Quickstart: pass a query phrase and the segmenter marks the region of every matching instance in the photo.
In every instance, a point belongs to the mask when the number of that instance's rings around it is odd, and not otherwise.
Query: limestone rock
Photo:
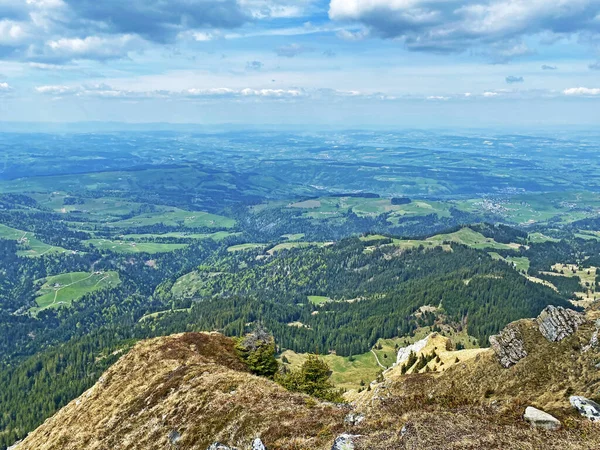
[[[579,326],[586,322],[585,316],[572,310],[550,305],[541,312],[537,319],[539,330],[546,339],[551,342],[556,342],[560,341],[576,332]]]
[[[357,413],[349,413],[344,419],[344,423],[354,426],[358,425],[361,423],[365,420],[365,416],[363,414]]]
[[[592,422],[596,422],[600,421],[600,406],[595,402],[584,397],[578,396],[571,396],[569,400],[572,406],[583,416],[587,418]]]
[[[225,445],[218,442],[216,442],[209,446],[207,450],[237,450],[235,449]]]
[[[593,334],[591,338],[589,343],[585,346],[583,347],[582,352],[586,352],[593,348],[597,347],[599,342],[599,332],[597,329]]]
[[[527,407],[525,411],[524,418],[526,421],[530,422],[532,426],[545,429],[552,430],[556,430],[560,429],[561,425],[560,421],[553,416],[545,412],[540,410],[533,407]]]
[[[253,441],[252,446],[252,450],[266,450],[266,448],[260,438],[257,438]]]
[[[509,368],[528,355],[524,348],[524,344],[520,333],[515,324],[510,324],[504,329],[498,335],[490,336],[489,341],[492,348],[496,354],[500,363],[504,368]]]
[[[332,450],[355,450],[354,441],[359,436],[346,434],[342,434],[336,438],[333,445]]]

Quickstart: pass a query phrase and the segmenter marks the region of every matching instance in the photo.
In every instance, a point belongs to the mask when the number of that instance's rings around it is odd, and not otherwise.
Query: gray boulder
[[[561,422],[553,416],[545,412],[533,407],[527,407],[525,411],[524,418],[527,421],[534,427],[542,428],[550,430],[558,430],[561,426]]]
[[[503,367],[508,368],[512,366],[522,359],[527,356],[523,341],[520,332],[515,324],[510,324],[497,335],[490,336],[489,340],[490,344],[496,355],[500,363]]]
[[[572,406],[583,416],[587,418],[592,422],[596,422],[600,421],[600,405],[593,401],[581,396],[571,396],[569,400]]]
[[[571,335],[576,332],[580,325],[586,322],[586,318],[583,314],[561,307],[557,307],[550,305],[542,311],[536,320],[538,324],[539,330],[546,339],[551,342],[558,342]]]
[[[252,450],[266,450],[266,448],[260,438],[257,438],[253,441],[252,446]]]
[[[354,450],[355,448],[354,444],[354,440],[360,436],[346,434],[342,434],[336,438],[333,445],[332,450]]]

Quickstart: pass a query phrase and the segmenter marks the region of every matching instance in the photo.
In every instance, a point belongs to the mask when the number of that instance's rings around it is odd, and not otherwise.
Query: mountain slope
[[[182,334],[142,342],[105,373],[97,384],[46,422],[17,446],[15,450],[193,449],[206,450],[216,441],[241,450],[249,450],[254,439],[260,437],[268,450],[329,450],[342,432],[356,436],[349,439],[354,450],[420,449],[425,450],[493,449],[502,450],[591,450],[600,448],[600,426],[581,417],[569,404],[569,395],[596,396],[600,385],[600,345],[592,337],[598,334],[600,312],[592,309],[584,316],[571,311],[582,323],[559,342],[551,342],[541,330],[540,318],[547,313],[548,307],[537,320],[521,320],[506,327],[518,334],[526,353],[505,369],[493,350],[457,351],[446,350],[446,339],[434,334],[420,352],[424,354],[439,350],[439,360],[433,358],[425,368],[435,366],[437,371],[410,370],[404,375],[400,364],[386,372],[384,377],[353,397],[352,404],[345,406],[323,403],[304,395],[292,394],[269,380],[251,375],[235,353],[234,341],[219,334]],[[557,431],[531,427],[522,417],[528,405],[540,408],[562,421],[562,428]]]
[[[255,437],[261,437],[270,448],[292,449],[299,448],[331,448],[332,432],[340,429],[345,412],[336,406],[321,404],[305,396],[290,393],[274,383],[250,374],[235,354],[233,341],[218,334],[202,334],[190,333],[142,342],[105,373],[96,385],[48,420],[15,448],[19,450],[81,449],[96,450],[181,448],[206,450],[208,446],[217,441],[241,448],[247,448]]]

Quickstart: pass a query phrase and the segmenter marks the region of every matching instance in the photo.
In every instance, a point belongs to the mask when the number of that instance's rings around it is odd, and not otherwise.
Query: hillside
[[[233,340],[218,334],[189,333],[142,342],[103,375],[95,386],[57,413],[17,446],[15,450],[127,449],[132,450],[167,448],[205,449],[217,441],[245,448],[259,435],[270,448],[292,449],[297,448],[330,448],[332,433],[342,430],[344,410],[331,404],[322,404],[305,396],[289,393],[277,384],[250,374],[235,354]]]
[[[549,342],[541,333],[536,320],[522,320],[506,327],[520,333],[527,355],[509,368],[502,367],[496,354],[491,349],[454,351],[445,349],[446,338],[433,334],[416,356],[437,351],[448,367],[445,371],[408,370],[404,376],[400,364],[386,372],[383,379],[356,395],[348,406],[325,403],[304,395],[290,393],[271,381],[251,375],[235,354],[234,341],[219,334],[188,333],[141,342],[103,375],[94,387],[72,402],[16,446],[14,450],[126,449],[141,450],[161,448],[207,450],[215,441],[239,449],[251,449],[253,440],[259,437],[267,449],[432,449],[595,449],[600,447],[600,428],[579,415],[569,404],[569,395],[594,396],[598,389],[598,369],[594,366],[600,355],[592,337],[600,312],[591,310],[577,331],[558,342]],[[552,414],[563,423],[559,432],[531,427],[522,417],[527,406],[534,406]],[[334,445],[334,441],[352,443],[346,447]]]

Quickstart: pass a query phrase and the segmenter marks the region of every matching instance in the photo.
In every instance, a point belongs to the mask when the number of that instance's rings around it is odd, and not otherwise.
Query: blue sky
[[[390,127],[600,125],[600,0],[130,0],[0,0],[0,121],[63,122],[88,121],[330,125]]]

